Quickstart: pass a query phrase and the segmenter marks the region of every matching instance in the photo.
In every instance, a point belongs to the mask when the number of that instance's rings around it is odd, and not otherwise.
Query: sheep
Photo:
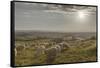
[[[15,56],[16,56],[21,53],[24,48],[23,46],[16,46],[14,50],[15,52]]]
[[[58,54],[60,54],[61,50],[61,47],[59,45],[55,45],[48,48],[47,49],[45,45],[38,45],[40,46],[35,46],[35,53],[34,54],[36,58],[41,57],[39,56],[45,54],[47,57],[47,61],[46,59],[47,63],[52,63]]]
[[[15,50],[15,56],[17,56],[17,51],[15,47],[14,52]]]
[[[52,63],[55,59],[57,55],[57,51],[55,47],[52,47],[45,50],[46,57],[46,61],[48,64]]]
[[[63,51],[70,48],[70,45],[66,42],[62,42],[58,44],[61,48],[62,52]]]
[[[25,44],[20,43],[22,44],[16,43],[15,45],[14,52],[15,50],[15,55],[16,57],[19,53],[20,54],[21,51],[25,49]]]
[[[45,48],[45,53],[47,57],[46,61],[49,65],[49,63],[53,63],[53,62],[57,56],[61,53],[61,46],[59,45],[54,45],[50,47],[46,49]]]
[[[35,53],[34,53],[36,57],[38,57],[43,54],[44,54],[45,46],[36,46],[34,47],[35,49]]]
[[[30,43],[24,43],[24,48],[29,48],[30,47]]]
[[[61,52],[61,46],[56,44],[57,45],[54,45],[50,48],[55,48],[58,54],[59,53]]]

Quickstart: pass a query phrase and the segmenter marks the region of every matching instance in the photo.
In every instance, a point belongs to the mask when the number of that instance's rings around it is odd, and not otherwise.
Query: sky
[[[16,2],[15,5],[15,30],[35,30],[44,31],[59,32],[96,32],[96,7],[90,6],[85,6],[69,5],[61,5],[51,4],[35,3],[30,3]]]

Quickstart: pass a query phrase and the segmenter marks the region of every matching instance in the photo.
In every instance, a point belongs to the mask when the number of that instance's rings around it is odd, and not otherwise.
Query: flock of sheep
[[[63,41],[59,43],[54,43],[50,46],[48,47],[46,47],[50,44],[45,42],[43,43],[41,45],[41,43],[37,45],[32,43],[28,43],[27,42],[25,43],[24,43],[20,44],[22,43],[17,43],[15,46],[15,56],[17,56],[18,52],[19,49],[20,51],[24,49],[25,50],[27,48],[34,48],[35,54],[35,55],[33,56],[38,57],[43,54],[45,54],[47,56],[47,60],[46,61],[48,64],[53,62],[57,55],[61,54],[61,52],[70,48],[70,46],[67,42]]]

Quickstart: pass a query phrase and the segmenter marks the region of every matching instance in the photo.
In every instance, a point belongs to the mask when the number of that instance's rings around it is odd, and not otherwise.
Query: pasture
[[[47,36],[46,37],[42,37],[38,35],[39,36],[34,36],[34,33],[31,37],[27,36],[20,35],[22,36],[16,35],[15,48],[15,66],[33,65],[52,64],[66,63],[81,62],[96,61],[96,39],[95,35],[88,34],[91,36],[87,37],[86,35],[86,37],[82,35],[78,37],[71,37],[72,35],[69,36],[69,34],[67,37],[63,36],[57,38],[57,37],[52,38],[51,36],[51,38]]]

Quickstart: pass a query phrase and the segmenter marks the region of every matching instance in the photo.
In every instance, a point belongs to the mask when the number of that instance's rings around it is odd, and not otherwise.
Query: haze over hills
[[[87,38],[92,36],[96,36],[96,33],[94,32],[54,32],[40,31],[26,30],[18,30],[20,31],[16,31],[16,36],[19,37],[29,37],[33,38],[38,37],[53,38],[62,38],[72,36],[76,37]]]

